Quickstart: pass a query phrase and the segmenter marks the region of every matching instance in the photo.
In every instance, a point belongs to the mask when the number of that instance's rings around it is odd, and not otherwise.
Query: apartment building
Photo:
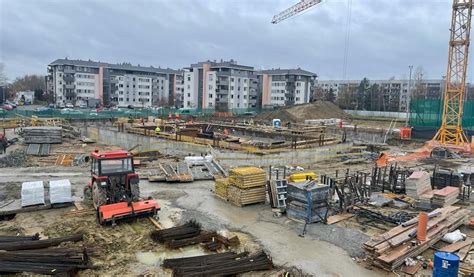
[[[296,69],[277,69],[265,70],[257,72],[258,77],[260,102],[263,108],[264,107],[284,106],[307,103],[310,101],[311,94],[317,74],[298,68]]]
[[[49,64],[48,69],[49,76],[47,78],[48,86],[52,91],[54,98],[56,104],[74,103],[75,104],[86,103],[89,99],[94,100],[98,100],[105,105],[116,105],[121,107],[132,106],[140,107],[159,106],[174,106],[174,99],[177,92],[176,80],[181,72],[175,70],[152,67],[135,66],[128,63],[117,64],[113,64],[101,62],[64,59],[59,59]]]
[[[406,111],[408,102],[408,92],[409,80],[403,79],[399,80],[395,79],[391,79],[387,80],[369,80],[370,85],[376,84],[378,87],[378,99],[380,103],[380,110],[395,111]],[[424,80],[420,82],[413,80],[411,82],[411,98],[435,99],[439,99],[442,97],[444,86],[444,80],[440,79],[436,79],[432,80]],[[323,93],[333,92],[338,98],[345,91],[349,90],[355,95],[362,80],[318,80],[317,84],[315,85],[316,89],[322,89]],[[370,100],[374,101],[377,99],[372,99]]]
[[[231,109],[248,108],[257,107],[258,103],[257,91],[258,85],[258,80],[253,67],[240,65],[234,60],[226,61],[221,60],[220,62],[214,61],[199,62],[184,69],[183,108],[212,109],[223,111]]]

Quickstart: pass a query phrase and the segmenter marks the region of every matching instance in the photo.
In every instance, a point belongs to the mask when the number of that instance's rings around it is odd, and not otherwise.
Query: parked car
[[[1,109],[8,111],[10,111],[14,109],[12,105],[8,104],[3,104],[1,107]]]
[[[17,106],[17,104],[13,102],[9,101],[5,101],[5,103],[3,104],[9,105],[13,108],[11,109],[15,109]]]
[[[76,114],[84,114],[81,111],[72,109],[73,108],[65,108],[61,110],[61,114],[67,114],[71,115]]]
[[[43,107],[39,107],[34,110],[37,112],[41,112],[52,111],[52,108],[44,106]]]
[[[70,109],[74,108],[74,105],[71,103],[66,103],[65,107],[68,108],[72,108]]]
[[[128,105],[127,108],[130,109],[134,109],[134,106],[130,105]]]

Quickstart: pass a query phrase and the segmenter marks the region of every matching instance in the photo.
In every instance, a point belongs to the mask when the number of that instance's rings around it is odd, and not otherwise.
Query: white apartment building
[[[134,66],[128,63],[118,64],[113,64],[89,61],[62,59],[58,59],[48,66],[49,75],[47,79],[48,83],[48,88],[52,90],[56,104],[60,104],[71,103],[76,104],[87,103],[88,100],[97,100],[105,105],[112,104],[122,107],[131,106],[139,107],[160,106],[174,106],[174,97],[177,87],[175,84],[176,76],[181,74],[175,70],[150,67]]]
[[[407,110],[409,86],[409,80],[405,79],[396,79],[392,78],[387,80],[369,80],[370,84],[377,84],[387,103],[391,103],[391,106],[397,106],[399,111],[405,111]],[[325,93],[332,91],[337,97],[343,90],[349,86],[353,89],[357,88],[361,82],[361,80],[318,80],[316,87],[318,88],[322,88]],[[440,79],[433,79],[431,80],[423,80],[420,84],[425,93],[424,98],[429,99],[439,99],[442,95],[444,87],[444,80]],[[411,89],[412,97],[417,85],[414,80],[411,80]]]
[[[183,108],[213,109],[225,111],[231,109],[252,108],[258,106],[257,94],[258,82],[253,67],[248,66],[238,65],[234,60],[224,61],[219,62],[213,61],[201,62],[184,69],[184,81]]]
[[[269,107],[293,105],[298,104],[309,103],[311,96],[311,92],[313,88],[317,75],[314,73],[297,68],[299,69],[277,69],[265,70],[257,72],[259,79],[259,89],[261,97],[261,102],[262,107]]]

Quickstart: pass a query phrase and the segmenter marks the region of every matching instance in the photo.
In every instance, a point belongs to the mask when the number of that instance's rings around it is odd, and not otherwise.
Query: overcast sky
[[[250,65],[258,69],[299,67],[317,73],[321,79],[343,79],[343,63],[348,5],[349,0],[326,0],[304,13],[277,24],[270,24],[271,17],[299,0],[86,0],[0,0],[0,60],[5,66],[5,72],[10,80],[25,74],[46,74],[47,64],[58,58],[85,59],[115,63],[121,62],[175,68],[180,68],[199,61],[232,58],[245,65]],[[408,65],[423,66],[426,78],[440,78],[445,75],[452,0],[353,0],[348,48],[347,79],[408,77]]]

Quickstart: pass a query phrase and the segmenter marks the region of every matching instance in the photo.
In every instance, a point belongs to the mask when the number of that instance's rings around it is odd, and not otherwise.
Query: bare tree
[[[4,71],[5,69],[5,67],[3,63],[0,63],[0,86],[5,86],[7,84],[8,80],[8,79]]]
[[[411,93],[412,94],[412,98],[417,99],[425,99],[427,96],[427,89],[424,78],[425,72],[422,66],[417,66],[414,72],[412,80],[412,87],[413,89]]]

